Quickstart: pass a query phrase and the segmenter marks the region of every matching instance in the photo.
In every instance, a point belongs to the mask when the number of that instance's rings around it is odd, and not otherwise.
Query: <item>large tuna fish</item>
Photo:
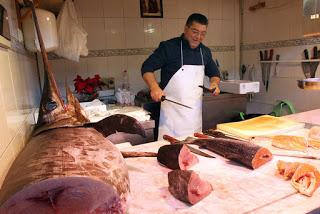
[[[105,137],[117,131],[145,135],[143,128],[135,119],[122,115],[114,115],[96,124],[90,124],[87,118],[82,114],[80,104],[67,88],[67,104],[65,105],[62,100],[50,69],[32,2],[28,2],[31,6],[45,67],[45,81],[39,111],[39,118],[30,141],[16,159],[8,172],[0,192],[0,213],[110,213],[125,213],[129,191],[128,170],[120,151]]]

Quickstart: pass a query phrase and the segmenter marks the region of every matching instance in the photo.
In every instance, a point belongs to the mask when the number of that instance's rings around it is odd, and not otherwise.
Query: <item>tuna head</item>
[[[68,104],[69,105],[65,106],[61,97],[56,83],[54,79],[54,76],[49,65],[48,58],[45,48],[35,10],[35,5],[34,7],[33,1],[28,0],[24,0],[25,5],[31,7],[32,14],[37,34],[42,56],[44,67],[44,85],[40,104],[38,120],[34,130],[34,135],[46,130],[55,128],[64,127],[68,127],[81,126],[89,120],[81,113],[80,106],[79,102],[73,96],[69,89],[67,89],[67,94]]]
[[[81,109],[80,105],[78,101],[74,96],[69,88],[67,86],[67,104],[65,105],[61,97],[55,81],[50,73],[45,73],[45,83],[43,89],[41,101],[39,111],[39,115],[37,123],[34,132],[34,136],[41,132],[47,130],[55,128],[64,127],[74,127],[83,125],[89,121],[83,113]]]

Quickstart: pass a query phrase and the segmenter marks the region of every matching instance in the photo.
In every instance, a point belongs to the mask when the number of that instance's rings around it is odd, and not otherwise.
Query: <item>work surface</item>
[[[192,167],[191,169],[198,173],[200,177],[208,181],[212,184],[214,190],[210,195],[198,203],[192,206],[186,204],[174,198],[168,191],[168,180],[167,175],[170,170],[160,165],[155,158],[127,158],[126,162],[128,166],[131,185],[131,201],[129,210],[129,214],[140,213],[210,213],[307,213],[320,207],[320,190],[318,189],[311,198],[300,194],[291,186],[290,181],[286,181],[275,175],[276,169],[276,164],[277,160],[306,162],[311,164],[320,169],[320,161],[301,158],[284,157],[274,156],[273,160],[264,165],[256,170],[252,170],[245,167],[211,152],[203,150],[217,157],[212,159],[199,156],[199,163]],[[142,151],[157,152],[159,147],[168,143],[164,141],[159,141],[137,146],[127,146],[120,149],[123,151]]]

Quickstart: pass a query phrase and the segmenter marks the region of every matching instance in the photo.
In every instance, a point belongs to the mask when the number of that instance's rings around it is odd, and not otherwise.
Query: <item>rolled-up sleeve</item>
[[[153,72],[159,69],[163,66],[166,61],[166,50],[165,46],[163,42],[162,41],[159,45],[159,47],[146,59],[142,65],[141,69],[141,73],[142,75],[147,72]]]

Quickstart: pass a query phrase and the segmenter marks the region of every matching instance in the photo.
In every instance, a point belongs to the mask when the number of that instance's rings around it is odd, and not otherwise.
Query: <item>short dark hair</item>
[[[194,21],[195,22],[196,22],[200,24],[208,26],[206,25],[208,25],[208,21],[207,17],[201,14],[197,13],[192,13],[194,14],[191,14],[188,18],[186,22],[186,26],[190,27]]]

